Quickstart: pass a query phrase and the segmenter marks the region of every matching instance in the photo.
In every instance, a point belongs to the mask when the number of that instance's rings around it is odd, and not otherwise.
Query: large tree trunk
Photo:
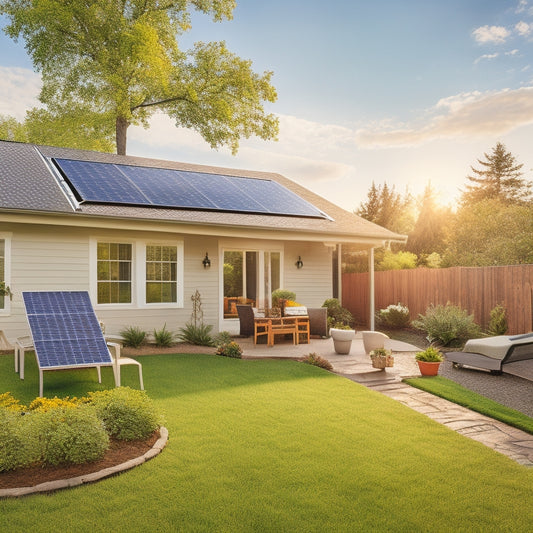
[[[130,124],[125,118],[121,117],[117,117],[116,122],[116,147],[118,155],[126,155],[127,134],[127,130]]]

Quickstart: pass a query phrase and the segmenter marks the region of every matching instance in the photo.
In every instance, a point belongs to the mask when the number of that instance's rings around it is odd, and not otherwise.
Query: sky
[[[237,157],[226,149],[214,150],[194,131],[177,128],[164,114],[153,115],[150,129],[129,127],[127,154],[217,166],[277,172],[303,185],[349,211],[354,211],[365,201],[371,184],[393,186],[397,192],[420,195],[430,183],[442,203],[454,207],[472,169],[501,141],[523,167],[524,178],[533,179],[533,0],[345,0],[269,0],[238,0],[233,20],[215,23],[203,15],[193,15],[191,31],[178,40],[184,50],[197,41],[225,40],[230,51],[252,61],[255,72],[274,71],[272,80],[279,98],[265,109],[280,118],[279,141],[243,140]],[[0,113],[23,119],[26,110],[39,104],[40,75],[35,71],[21,41],[15,43],[0,32]],[[6,26],[6,19],[0,18],[0,27]]]

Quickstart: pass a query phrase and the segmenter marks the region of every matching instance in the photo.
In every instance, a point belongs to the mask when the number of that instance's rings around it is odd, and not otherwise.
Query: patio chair
[[[363,331],[362,333],[364,349],[366,354],[368,354],[375,349],[384,348],[385,341],[390,338],[385,334],[380,332],[374,331]]]
[[[275,344],[275,336],[283,334],[288,336],[288,334],[292,335],[293,344],[297,344],[297,317],[285,317],[283,318],[275,319],[271,319],[270,334],[271,345]]]
[[[121,357],[121,344],[113,342],[107,342],[107,346],[113,349],[115,381],[117,387],[121,387],[121,378],[120,367],[124,365],[134,365],[138,367],[140,388],[142,390],[144,390],[143,378],[142,369],[142,364],[134,359],[126,357]]]
[[[309,317],[310,335],[314,336],[323,337],[327,337],[328,333],[327,322],[327,307],[311,308],[307,307],[307,313]]]
[[[236,305],[240,326],[240,336],[247,337],[254,335],[254,314],[253,309],[251,305],[243,305],[239,304]]]
[[[463,366],[468,366],[491,371],[493,373],[501,373],[503,365],[524,360],[533,359],[533,333],[511,336],[497,336],[480,339],[474,339],[468,340],[464,347],[463,352],[451,352],[445,353],[446,360],[453,362],[454,367],[459,368]]]

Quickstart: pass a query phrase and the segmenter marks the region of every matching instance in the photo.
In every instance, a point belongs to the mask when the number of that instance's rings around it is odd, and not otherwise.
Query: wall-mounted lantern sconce
[[[295,264],[298,269],[301,269],[303,266],[303,261],[301,260],[301,256],[299,256],[297,262]]]
[[[211,261],[208,256],[208,254],[206,251],[205,257],[202,262],[203,265],[205,269],[209,268],[211,265]]]

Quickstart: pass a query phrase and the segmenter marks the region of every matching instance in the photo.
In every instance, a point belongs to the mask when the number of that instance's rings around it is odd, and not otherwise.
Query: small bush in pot
[[[372,361],[372,367],[377,368],[383,369],[386,367],[393,367],[394,363],[394,358],[391,350],[383,348],[377,348],[368,353]]]
[[[420,371],[422,375],[431,376],[437,375],[440,364],[445,360],[442,354],[437,348],[431,346],[426,349],[422,351],[416,353],[415,358],[418,364]]]

